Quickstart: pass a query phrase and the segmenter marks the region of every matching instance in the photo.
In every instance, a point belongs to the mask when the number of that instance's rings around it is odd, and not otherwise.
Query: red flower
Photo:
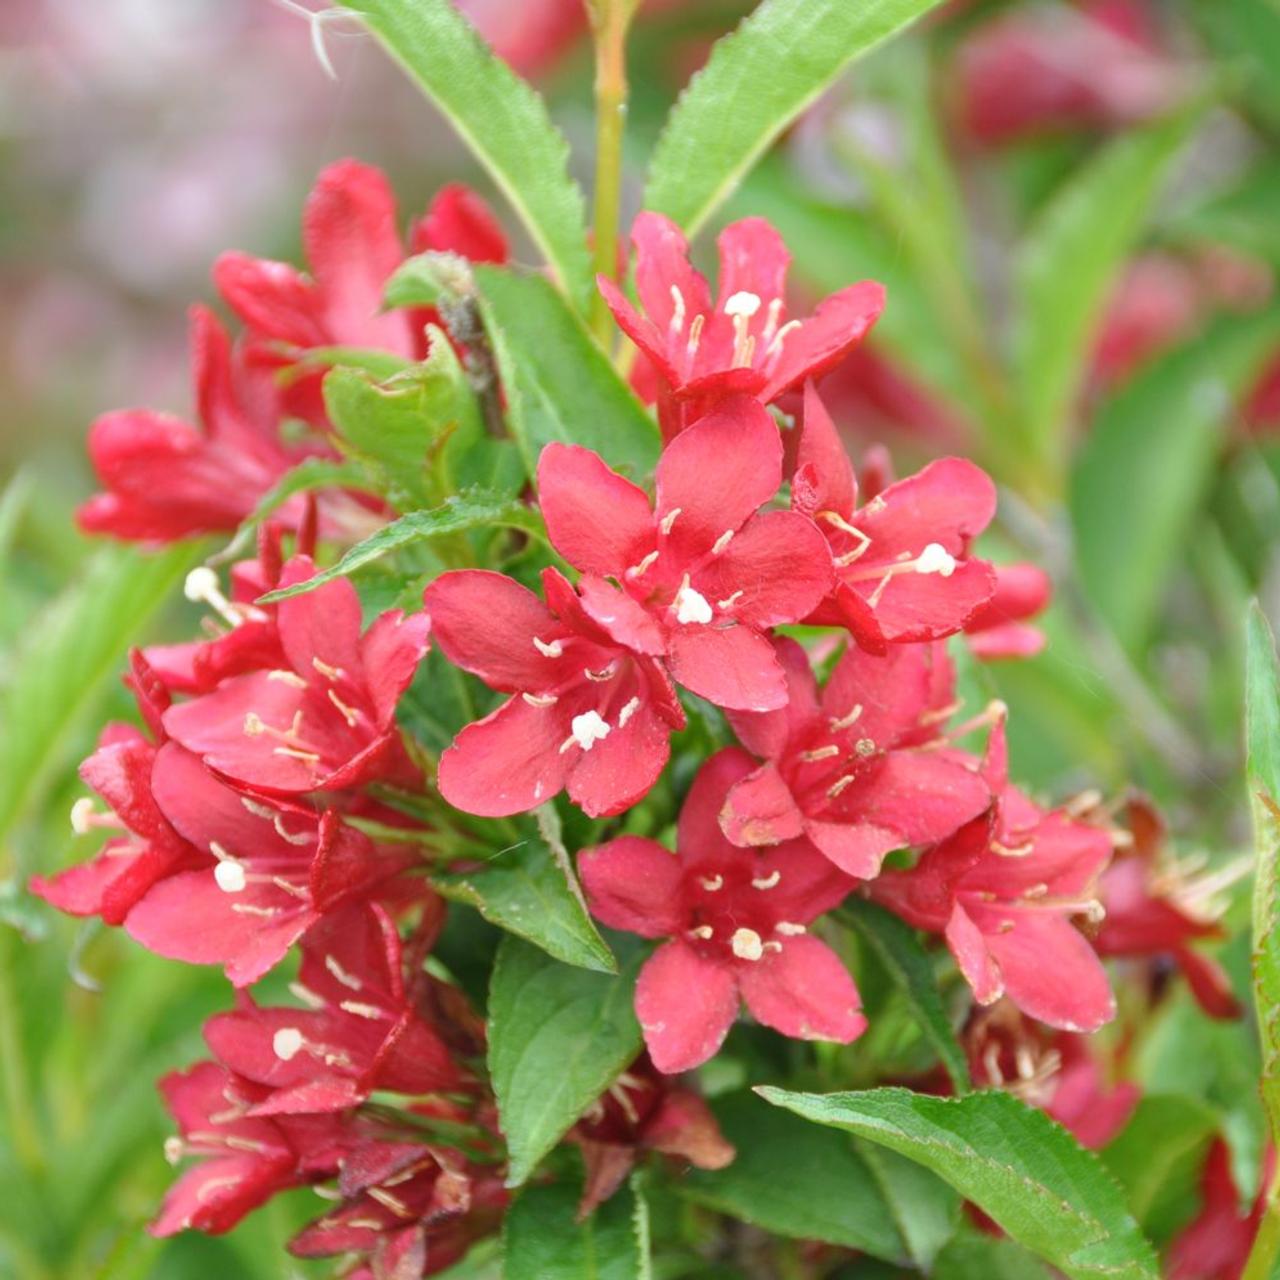
[[[1091,1032],[1115,1015],[1114,1000],[1101,961],[1071,919],[1080,913],[1097,918],[1096,880],[1112,853],[1109,833],[1076,821],[1063,811],[1045,812],[1008,784],[1003,727],[999,725],[992,733],[983,773],[996,799],[989,813],[974,820],[949,839],[926,851],[912,871],[886,871],[871,884],[872,895],[917,928],[944,933],[955,960],[982,1005],[1006,995],[1025,1013],[1055,1028]]]
[[[670,938],[644,963],[635,992],[636,1010],[654,1066],[668,1074],[692,1069],[715,1054],[732,1024],[741,998],[760,1022],[792,1037],[852,1042],[865,1027],[856,986],[835,954],[804,928],[817,916],[841,902],[851,883],[801,840],[762,852],[737,849],[724,839],[717,818],[729,789],[752,771],[752,761],[732,747],[715,755],[700,769],[681,811],[675,856],[653,840],[625,836],[580,854],[579,867],[591,912],[606,925],[652,938]]]
[[[995,593],[969,617],[963,628],[971,651],[981,661],[1032,657],[1042,651],[1046,643],[1044,633],[1026,621],[1042,612],[1052,595],[1052,583],[1047,574],[1037,566],[1026,562],[995,566]]]
[[[354,1280],[398,1280],[432,1275],[459,1260],[474,1240],[493,1232],[510,1197],[497,1176],[480,1167],[470,1167],[457,1152],[408,1142],[368,1142],[354,1150],[344,1162],[338,1187],[343,1203],[298,1234],[288,1246],[294,1256],[307,1258],[349,1253],[369,1256],[369,1266],[342,1273]]]
[[[100,916],[106,924],[120,925],[151,888],[164,879],[204,864],[208,857],[203,847],[191,844],[171,824],[153,792],[153,771],[159,749],[129,725],[111,724],[104,730],[97,749],[80,767],[80,777],[107,802],[108,810],[100,813],[86,797],[72,808],[72,826],[79,835],[97,828],[121,831],[106,842],[96,858],[69,868],[50,878],[32,876],[29,889],[62,911],[75,916]]]
[[[166,1142],[166,1153],[173,1162],[188,1154],[208,1157],[186,1172],[170,1190],[159,1215],[149,1230],[160,1238],[190,1228],[215,1235],[230,1230],[246,1215],[280,1191],[335,1176],[347,1139],[340,1116],[262,1118],[249,1115],[254,1105],[262,1099],[264,1091],[212,1062],[203,1062],[186,1072],[171,1073],[162,1079],[159,1087],[183,1137]]]
[[[1101,895],[1106,914],[1093,944],[1101,956],[1140,958],[1169,957],[1178,965],[1202,1010],[1214,1018],[1236,1018],[1242,1013],[1227,975],[1214,958],[1191,947],[1197,939],[1216,939],[1225,936],[1218,921],[1222,910],[1212,902],[1212,894],[1245,868],[1240,865],[1226,867],[1225,874],[1197,879],[1163,858],[1165,827],[1160,815],[1146,799],[1134,796],[1128,805],[1128,825],[1133,837],[1132,848],[1122,850],[1101,878]]]
[[[913,476],[888,486],[858,511],[855,471],[825,408],[811,385],[806,390],[804,419],[792,488],[793,508],[813,518],[827,535],[836,567],[836,588],[810,620],[847,627],[863,647],[882,654],[890,643],[938,639],[958,632],[992,596],[997,584],[991,564],[969,556],[970,545],[995,516],[996,490],[988,476],[974,464],[959,458],[938,459]]]
[[[1230,1150],[1225,1141],[1217,1139],[1210,1149],[1201,1180],[1202,1204],[1198,1217],[1171,1243],[1167,1265],[1168,1280],[1237,1280],[1242,1275],[1265,1211],[1270,1186],[1275,1176],[1275,1150],[1269,1146],[1266,1151],[1260,1188],[1252,1206],[1244,1205],[1232,1172]]]
[[[585,1218],[614,1194],[635,1165],[639,1153],[648,1149],[685,1160],[699,1169],[720,1169],[731,1163],[736,1153],[721,1132],[718,1123],[702,1098],[692,1090],[679,1088],[657,1072],[647,1054],[642,1054],[601,1096],[570,1131],[567,1139],[580,1147],[587,1171],[578,1217]]]
[[[446,800],[465,811],[490,817],[531,810],[567,787],[571,798],[593,817],[624,811],[650,790],[668,760],[670,731],[684,726],[684,715],[667,675],[651,654],[662,650],[661,634],[649,615],[628,596],[600,579],[584,580],[582,599],[556,570],[549,568],[542,574],[549,607],[523,586],[499,574],[475,569],[446,573],[426,588],[424,599],[436,640],[448,658],[495,688],[515,695],[486,718],[465,728],[441,758],[437,783]]]
[[[415,1006],[413,977],[406,987],[400,938],[390,917],[378,906],[356,906],[330,916],[303,941],[298,990],[308,1008],[260,1007],[243,995],[236,1011],[213,1016],[205,1026],[205,1038],[216,1057],[238,1075],[271,1091],[250,1109],[254,1117],[337,1111],[359,1104],[375,1089],[415,1096],[457,1086],[462,1078],[444,1043]]]
[[[657,495],[654,509],[642,490],[609,469],[596,453],[576,446],[548,444],[537,468],[540,503],[551,540],[560,553],[587,576],[580,585],[585,607],[620,643],[664,658],[675,681],[721,707],[765,711],[785,705],[786,693],[782,673],[763,631],[804,618],[831,589],[832,564],[821,534],[806,517],[789,511],[757,511],[776,494],[782,478],[782,444],[767,410],[747,397],[734,397],[667,446],[657,466]],[[601,580],[613,577],[646,612],[627,607],[615,618],[611,617],[620,594]]]
[[[156,801],[164,815],[195,849],[208,850],[197,869],[178,870],[152,886],[129,913],[124,925],[132,937],[155,953],[190,963],[221,964],[235,986],[254,983],[282,959],[290,947],[323,917],[351,899],[386,889],[387,881],[412,865],[414,859],[401,848],[376,846],[366,836],[343,823],[333,809],[319,816],[311,809],[242,796],[215,778],[197,758],[171,741],[157,755],[150,780]]]
[[[790,389],[829,370],[848,354],[872,327],[884,305],[884,287],[870,280],[851,285],[824,300],[810,318],[787,320],[784,293],[790,256],[776,230],[762,218],[748,218],[729,225],[719,236],[720,265],[719,296],[713,307],[708,282],[690,264],[688,243],[679,228],[660,213],[644,212],[637,217],[630,233],[636,256],[636,287],[644,314],[639,313],[612,282],[601,276],[597,282],[620,327],[640,348],[659,376],[658,409],[664,437],[672,438],[727,396],[742,392],[768,404]]]
[[[946,748],[940,735],[951,698],[951,671],[941,646],[897,645],[884,658],[850,647],[820,694],[805,651],[791,639],[775,641],[787,677],[790,699],[784,710],[761,715],[732,714],[731,720],[743,745],[766,761],[730,789],[720,819],[726,837],[739,846],[757,846],[806,837],[843,872],[862,879],[875,876],[885,855],[895,849],[941,841],[988,807],[991,793],[968,757]]]
[[[958,58],[958,94],[963,121],[969,132],[986,145],[1001,146],[1025,138],[1050,133],[1123,127],[1157,116],[1173,106],[1186,88],[1187,76],[1172,61],[1103,21],[1066,5],[1014,12],[991,19],[964,42]]]
[[[191,346],[199,429],[178,418],[142,409],[119,410],[99,417],[91,427],[87,450],[105,492],[93,496],[78,511],[78,521],[85,532],[110,534],[120,539],[162,543],[201,533],[233,531],[284,473],[315,449],[314,445],[286,446],[279,437],[280,411],[270,379],[250,371],[232,351],[225,331],[209,310],[195,306],[191,312]],[[278,516],[295,520],[302,506],[297,499]]]
[[[415,360],[426,354],[424,326],[435,314],[383,308],[385,283],[407,256],[398,226],[395,196],[380,170],[349,159],[333,163],[321,173],[305,205],[302,230],[304,251],[312,273],[310,277],[286,263],[260,259],[241,253],[225,253],[214,266],[214,280],[223,297],[248,330],[254,359],[274,367],[292,364],[311,349],[338,346],[377,349]],[[411,252],[450,251],[475,261],[504,261],[507,255],[506,237],[485,202],[464,186],[447,186],[438,193],[427,213],[411,230]],[[296,382],[287,394],[291,410],[312,421],[323,421],[318,374]]]
[[[399,611],[384,612],[362,636],[360,603],[353,585],[341,578],[312,592],[280,602],[276,622],[288,666],[230,678],[213,692],[171,708],[165,715],[165,730],[212,769],[245,786],[282,794],[338,789],[381,778],[408,780],[414,776],[395,724],[396,704],[428,647],[429,618],[422,614],[407,618]],[[308,557],[298,556],[285,567],[281,586],[307,581],[316,572]]]

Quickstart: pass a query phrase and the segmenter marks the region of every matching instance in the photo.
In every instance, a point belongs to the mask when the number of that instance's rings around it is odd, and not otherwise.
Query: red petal
[[[720,816],[720,825],[725,835],[735,846],[748,847],[776,844],[800,836],[804,829],[804,819],[787,785],[773,764],[766,764],[732,786],[727,795]]]
[[[277,624],[285,653],[295,672],[305,680],[314,680],[321,669],[317,664],[341,670],[349,677],[358,679],[362,669],[360,649],[361,609],[358,594],[348,578],[340,578],[310,592],[282,601],[277,608]],[[307,581],[316,575],[316,567],[307,556],[295,556],[284,568],[279,586],[288,587]]]
[[[868,823],[897,833],[905,845],[933,844],[949,837],[991,805],[991,796],[985,782],[975,772],[951,760],[929,752],[905,751],[888,753],[879,767],[857,779],[840,794],[836,807],[840,819],[849,822]]]
[[[596,453],[582,447],[552,443],[544,448],[539,460],[537,480],[540,504],[552,544],[572,565],[584,572],[622,578],[627,568],[634,566],[653,548],[655,537],[653,517],[645,492],[610,469]]]
[[[609,638],[633,652],[653,656],[661,656],[667,648],[664,633],[652,614],[631,597],[601,577],[587,573],[579,580],[578,587],[581,606],[587,615]]]
[[[668,760],[670,728],[650,703],[643,703],[630,714],[625,725],[615,722],[605,739],[596,741],[590,751],[574,752],[577,758],[568,777],[568,796],[591,817],[609,816],[624,812],[647,794],[659,777]]]
[[[641,351],[641,359],[647,359],[651,367],[672,387],[680,381],[677,372],[671,365],[664,336],[651,321],[640,314],[614,283],[602,275],[598,275],[595,281],[619,327]]]
[[[677,833],[677,845],[682,862],[689,868],[705,861],[716,862],[731,861],[741,857],[740,851],[726,840],[720,825],[720,815],[733,786],[756,769],[756,762],[740,749],[729,747],[715,753],[699,768],[687,793],[679,815]]]
[[[859,993],[848,971],[828,946],[812,936],[786,937],[779,952],[766,952],[760,961],[741,965],[738,978],[746,1005],[758,1021],[790,1037],[851,1043],[866,1029]]]
[[[466,812],[488,817],[507,816],[535,808],[562,790],[572,758],[560,749],[569,735],[569,727],[556,707],[533,707],[517,695],[484,719],[464,728],[440,759],[438,783],[442,795],[451,804]]]
[[[905,843],[899,833],[869,824],[845,824],[807,820],[804,825],[805,834],[832,863],[847,875],[864,880],[869,880],[876,876],[886,855]]]
[[[379,615],[360,642],[361,664],[378,728],[384,732],[392,727],[398,700],[412,681],[418,665],[429,649],[430,616],[422,612],[407,618],[396,609]]]
[[[635,1008],[652,1061],[660,1072],[672,1074],[693,1069],[712,1057],[719,1048],[733,1023],[738,1007],[737,983],[730,967],[699,955],[685,942],[678,940],[665,943],[651,956],[640,972],[635,995]]]
[[[682,433],[665,448],[657,467],[656,519],[663,520],[678,510],[665,544],[679,560],[688,560],[705,555],[723,534],[736,532],[760,507],[775,496],[782,480],[782,442],[768,411],[754,398],[739,396],[726,401]]]
[[[785,678],[772,646],[759,632],[738,624],[725,628],[686,624],[669,633],[669,670],[677,682],[720,707],[733,710],[770,711],[785,706],[787,698]]]
[[[684,320],[677,338],[682,345],[693,319],[700,314],[707,315],[713,310],[707,280],[690,265],[688,243],[682,231],[671,220],[660,214],[647,211],[639,214],[632,225],[631,238],[636,257],[635,276],[638,297],[655,332],[661,335],[669,335],[677,306],[673,289],[679,292],[683,304]]]
[[[800,736],[812,728],[822,714],[818,699],[818,688],[807,653],[799,643],[787,637],[775,637],[774,647],[785,674],[788,696],[787,707],[777,711],[762,713],[732,712],[728,718],[742,744],[759,756],[776,760],[783,754],[789,741]]]
[[[853,465],[828,412],[819,398],[813,383],[809,381],[804,392],[804,412],[792,489],[793,505],[805,514],[815,517],[819,511],[832,511],[848,521],[854,512],[857,488]]]
[[[725,302],[740,291],[754,294],[761,302],[760,315],[767,313],[770,303],[784,296],[790,255],[780,233],[763,217],[747,217],[726,226],[717,239],[720,264],[717,310],[723,311]],[[785,315],[778,314],[779,325],[785,320]]]
[[[961,905],[956,903],[945,928],[946,940],[960,970],[972,989],[976,1000],[983,1005],[990,1005],[1004,994],[1004,984],[1000,969],[988,948],[986,937]]]
[[[435,251],[454,252],[474,263],[502,263],[508,260],[509,248],[503,227],[485,200],[465,185],[454,183],[442,187],[433,199],[426,215],[416,223],[411,238],[414,252]]]
[[[655,841],[624,835],[597,848],[584,850],[579,856],[578,867],[591,913],[605,925],[651,938],[667,937],[676,933],[685,925],[686,917],[681,895],[682,867],[679,859]]]
[[[846,733],[852,741],[866,740],[882,751],[890,749],[903,740],[919,735],[921,727],[920,717],[929,710],[933,656],[929,647],[924,645],[892,646],[882,657],[853,646],[848,649],[832,673],[822,697],[823,710],[831,719],[846,719],[858,705],[863,709]]]
[[[219,256],[213,267],[213,282],[226,303],[247,327],[255,333],[273,340],[305,348],[325,345],[329,340],[320,316],[320,303],[315,286],[287,263],[255,258],[243,253],[229,252]]]

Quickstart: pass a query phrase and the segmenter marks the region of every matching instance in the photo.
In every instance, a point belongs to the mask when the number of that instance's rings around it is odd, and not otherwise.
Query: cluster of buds
[[[446,912],[429,876],[472,854],[487,825],[566,797],[597,822],[598,842],[575,852],[587,906],[602,924],[655,940],[634,992],[647,1052],[569,1132],[589,1167],[584,1213],[610,1194],[646,1149],[715,1169],[734,1155],[696,1091],[667,1079],[714,1056],[744,1005],[756,1021],[786,1036],[851,1043],[866,1027],[857,986],[821,922],[855,893],[946,943],[980,1006],[1003,1000],[1042,1028],[1007,1051],[993,1039],[978,1055],[993,1084],[1046,1087],[1082,1034],[1111,1019],[1115,1004],[1098,954],[1174,954],[1201,991],[1211,980],[1187,944],[1207,930],[1158,903],[1141,864],[1110,866],[1115,831],[1074,806],[1042,808],[1008,781],[1002,705],[960,709],[953,656],[960,645],[981,659],[1027,656],[1043,642],[1029,620],[1048,598],[1048,582],[1033,565],[994,566],[973,550],[997,509],[993,483],[972,462],[946,457],[895,483],[882,465],[859,481],[814,383],[855,349],[884,304],[878,284],[853,284],[801,318],[786,314],[787,250],[767,222],[748,218],[722,233],[719,296],[693,267],[677,227],[646,213],[633,231],[639,309],[607,280],[600,284],[621,328],[643,353],[635,381],[655,401],[665,443],[650,492],[582,446],[549,444],[538,459],[535,498],[551,544],[574,576],[547,565],[541,591],[480,565],[441,573],[426,585],[421,610],[383,612],[365,626],[357,589],[345,578],[266,604],[264,594],[310,581],[317,557],[389,515],[378,495],[335,490],[286,504],[261,528],[257,558],[234,565],[228,586],[207,566],[189,576],[187,594],[211,609],[209,636],[135,654],[129,676],[146,730],[110,725],[81,774],[106,805],[76,804],[75,829],[112,832],[98,857],[34,886],[64,911],[102,917],[163,957],[224,968],[237,1004],[205,1026],[212,1059],[161,1084],[181,1131],[169,1154],[202,1157],[176,1184],[154,1229],[224,1231],[279,1189],[312,1183],[336,1204],[292,1242],[297,1255],[352,1254],[354,1276],[430,1275],[496,1227],[505,1202],[501,1125],[482,1067],[486,1028],[460,989],[427,966]],[[244,329],[234,343],[207,311],[195,315],[195,377],[201,428],[138,410],[95,423],[89,446],[106,490],[83,509],[85,527],[149,543],[236,529],[296,461],[336,453],[313,352],[345,346],[422,359],[427,313],[382,307],[385,282],[406,256],[388,186],[377,172],[349,162],[326,170],[308,203],[303,230],[311,271],[230,254],[214,277]],[[505,698],[436,758],[397,724],[397,707],[430,646]],[[668,768],[674,735],[711,703],[726,742],[684,773],[674,849],[612,821],[642,804]],[[456,187],[440,194],[408,243],[480,261],[503,261],[506,241],[479,198]],[[300,951],[292,1006],[258,1005],[246,989]],[[1098,935],[1107,884],[1128,913]],[[795,421],[770,407],[803,391]],[[985,733],[980,755],[960,744]]]

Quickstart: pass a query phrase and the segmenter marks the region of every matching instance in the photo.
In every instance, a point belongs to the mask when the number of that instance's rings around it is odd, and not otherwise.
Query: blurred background
[[[823,388],[856,457],[883,440],[903,473],[940,452],[970,453],[1002,484],[1002,516],[991,554],[1043,562],[1056,581],[1043,655],[992,669],[994,687],[1010,704],[1016,774],[1051,796],[1094,785],[1110,795],[1134,781],[1158,797],[1184,850],[1226,865],[1247,843],[1239,773],[1240,621],[1249,594],[1280,606],[1280,317],[1275,278],[1280,251],[1280,5],[1268,0],[1021,0],[951,4],[841,80],[763,160],[729,210],[771,217],[792,246],[796,293],[813,299],[865,275],[886,281],[891,303],[871,345]],[[24,892],[27,876],[71,862],[75,769],[107,716],[130,714],[116,676],[129,644],[189,629],[178,587],[199,549],[149,558],[92,543],[75,532],[74,507],[94,489],[82,442],[94,414],[132,404],[191,414],[184,308],[213,298],[207,270],[224,248],[296,260],[300,204],[320,167],[347,154],[387,168],[409,219],[447,179],[487,186],[444,125],[374,45],[346,22],[312,23],[288,0],[2,0],[0,13],[0,975],[0,1276],[24,1280],[282,1276],[291,1205],[272,1206],[225,1240],[150,1241],[142,1230],[169,1179],[155,1077],[198,1056],[200,1018],[227,1002],[224,982],[146,955],[123,938],[60,918]],[[591,64],[580,0],[468,0],[463,5],[497,50],[546,92],[590,185]],[[633,37],[629,199],[634,210],[645,153],[678,89],[750,4],[743,0],[664,0],[646,5]],[[1253,1130],[1248,1033],[1223,1026],[1220,1061],[1184,1086],[1238,1108],[1241,1144]],[[1166,1019],[1149,1050],[1151,1073],[1169,1072],[1177,1024]]]

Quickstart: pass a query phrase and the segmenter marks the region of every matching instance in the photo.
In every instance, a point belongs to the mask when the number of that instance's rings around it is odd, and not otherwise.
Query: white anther
[[[723,611],[731,610],[740,598],[744,595],[744,590],[740,589],[734,592],[728,597],[717,602],[717,607]]]
[[[652,565],[657,559],[659,554],[657,550],[649,552],[641,561],[626,570],[626,577],[635,578],[642,576]]]
[[[304,689],[308,686],[305,680],[292,671],[283,669],[274,669],[267,672],[267,679],[290,685],[291,687]]]
[[[599,683],[607,682],[613,678],[617,671],[617,662],[612,662],[597,672],[585,667],[583,673],[588,680]],[[604,619],[601,621],[610,621],[613,619]]]
[[[756,931],[748,928],[739,928],[733,933],[730,943],[734,955],[741,960],[757,961],[762,957],[764,948],[762,939]]]
[[[73,805],[70,812],[70,822],[73,832],[77,835],[87,835],[95,824],[96,810],[93,800],[88,796],[79,798]]]
[[[537,695],[527,692],[523,692],[521,696],[524,701],[529,705],[538,708],[544,708],[554,705],[558,700],[558,696],[549,694],[541,695]]]
[[[936,574],[947,579],[953,574],[957,566],[956,560],[941,544],[934,542],[927,545],[915,561],[915,569],[920,574]]]
[[[637,711],[641,705],[641,699],[637,696],[631,698],[622,708],[619,714],[617,724],[619,729],[623,728]]]
[[[603,740],[611,731],[611,727],[594,709],[573,717],[571,724],[571,737],[585,751],[589,751],[597,741]]]
[[[659,526],[661,531],[664,535],[669,535],[674,524],[682,509],[677,507],[668,512],[662,519]]]
[[[202,565],[190,570],[184,582],[184,595],[190,602],[207,604],[234,628],[243,621],[243,615],[227,598],[221,590],[217,573],[210,567]]]
[[[548,643],[543,641],[535,635],[533,639],[533,644],[540,654],[548,658],[559,658],[563,653],[563,643],[558,639]]]
[[[875,742],[869,738],[860,738],[855,745],[855,751],[860,757],[867,758],[876,753],[877,749]]]
[[[761,298],[757,295],[748,291],[739,291],[730,296],[724,304],[724,313],[733,317],[743,316],[748,318],[752,317],[758,312],[761,305]]]
[[[686,304],[682,293],[677,285],[673,284],[670,287],[670,295],[672,299],[673,311],[670,323],[670,330],[673,335],[677,335],[682,331],[686,315]]]
[[[834,744],[829,744],[823,747],[799,753],[799,760],[809,763],[817,762],[840,755],[840,748]]]
[[[761,878],[754,878],[751,882],[753,888],[763,891],[773,888],[780,882],[781,876],[780,870],[776,869],[768,876]]]
[[[712,938],[714,933],[712,926],[703,924],[688,931],[688,936],[704,940],[708,940]]]
[[[785,341],[790,334],[802,326],[802,321],[794,319],[782,326],[774,336],[765,353],[765,360],[770,359],[779,354]]]
[[[727,548],[734,536],[734,530],[727,530],[716,540],[711,549],[711,554],[718,556]]]
[[[785,921],[781,921],[774,925],[775,932],[787,937],[804,935],[807,931],[806,925]]]
[[[836,798],[850,785],[855,781],[854,775],[846,775],[841,777],[827,789],[826,795],[832,799]]]
[[[281,1027],[274,1033],[272,1041],[273,1052],[278,1059],[287,1062],[293,1059],[303,1047],[304,1039],[300,1030],[295,1027]]]
[[[186,1147],[182,1139],[174,1134],[165,1139],[163,1146],[164,1158],[168,1164],[175,1165],[179,1162],[185,1153]]]
[[[326,954],[324,961],[325,966],[333,977],[341,984],[354,991],[362,991],[363,984],[359,978],[345,970],[336,958],[331,954]]]
[[[242,864],[232,859],[217,862],[214,868],[214,875],[216,884],[222,891],[230,894],[242,892],[246,888],[247,880],[245,870]]]
[[[710,877],[699,877],[699,882],[702,888],[708,892],[715,892],[720,890],[723,886],[724,880],[722,875],[718,874]]]
[[[686,346],[686,353],[690,360],[696,355],[705,322],[705,314],[697,313],[690,324],[689,336]]]
[[[245,714],[243,725],[243,731],[246,736],[259,736],[266,732],[266,725],[256,712],[250,711]]]
[[[677,622],[684,625],[693,623],[704,624],[711,622],[713,615],[712,607],[705,597],[686,583],[677,592],[674,602]]]
[[[325,662],[317,656],[313,656],[312,661],[313,668],[330,681],[335,681],[344,678],[345,673],[342,668],[333,666]]]
[[[830,730],[834,733],[841,732],[851,727],[862,716],[864,708],[862,704],[855,704],[847,714],[842,717],[834,718],[829,721]]]

